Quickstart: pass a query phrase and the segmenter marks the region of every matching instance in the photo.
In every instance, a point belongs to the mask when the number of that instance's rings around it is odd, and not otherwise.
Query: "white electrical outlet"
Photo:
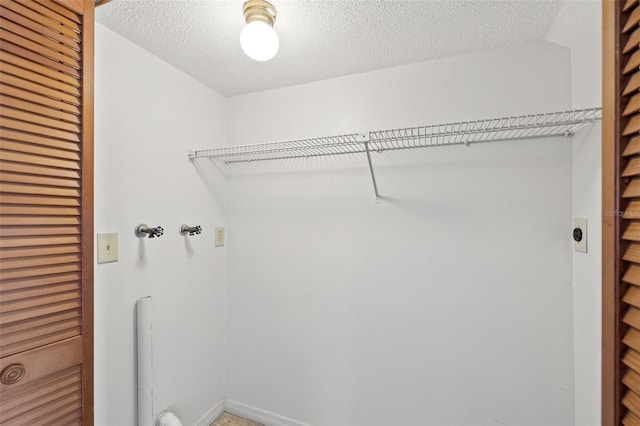
[[[215,247],[219,247],[224,246],[225,240],[225,228],[223,227],[215,227]]]
[[[573,228],[572,232],[573,244],[574,251],[585,253],[587,253],[587,218],[573,218]]]
[[[102,234],[98,234],[98,244],[97,263],[99,264],[103,263],[114,262],[118,260],[118,233],[104,233]]]

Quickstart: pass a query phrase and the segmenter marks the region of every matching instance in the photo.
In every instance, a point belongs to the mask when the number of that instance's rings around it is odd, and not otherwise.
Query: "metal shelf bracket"
[[[375,202],[379,204],[380,198],[379,192],[378,190],[376,178],[371,157],[370,149],[369,147],[370,135],[367,131],[367,133],[359,133],[357,138],[359,142],[363,143],[365,148],[366,152],[367,159],[372,181],[375,197]]]

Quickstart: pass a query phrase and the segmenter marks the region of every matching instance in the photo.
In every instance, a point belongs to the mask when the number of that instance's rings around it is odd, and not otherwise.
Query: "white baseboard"
[[[217,419],[222,413],[225,409],[225,402],[226,401],[222,400],[217,403],[206,413],[196,422],[196,426],[210,426],[213,421]]]
[[[225,399],[224,402],[224,410],[230,413],[265,425],[266,426],[309,426],[311,425],[282,416],[257,408],[238,402]]]

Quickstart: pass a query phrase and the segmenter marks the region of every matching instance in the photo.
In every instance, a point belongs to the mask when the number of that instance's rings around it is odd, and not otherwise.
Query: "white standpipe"
[[[136,303],[137,335],[137,398],[138,426],[153,426],[153,398],[152,375],[152,329],[151,314],[152,298],[149,296],[139,299]]]
[[[137,392],[138,426],[153,426],[154,424],[152,374],[152,368],[153,364],[152,359],[152,298],[150,296],[139,299],[136,303],[137,337]],[[158,426],[183,426],[181,422],[174,413],[165,410],[160,413],[155,424]]]
[[[165,410],[165,411],[161,412],[157,419],[156,426],[184,426],[174,413]]]

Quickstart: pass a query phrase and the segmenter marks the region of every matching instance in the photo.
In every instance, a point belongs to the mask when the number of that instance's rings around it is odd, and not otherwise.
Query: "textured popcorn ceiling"
[[[278,12],[275,28],[280,38],[280,51],[274,59],[265,63],[254,62],[243,54],[239,44],[239,34],[244,24],[242,13],[243,0],[114,0],[96,9],[96,15],[99,22],[226,96],[270,89],[368,71],[499,47],[510,44],[545,38],[553,26],[556,38],[562,39],[562,26],[553,25],[565,2],[560,0],[516,0],[506,1],[472,0],[455,1],[409,0],[272,0]],[[592,9],[594,2],[574,1],[573,10]]]
[[[550,28],[545,38],[550,41],[570,47],[575,46],[587,34],[597,28],[596,32],[600,32],[601,22],[601,3],[597,1],[574,1],[564,2],[553,24]]]

